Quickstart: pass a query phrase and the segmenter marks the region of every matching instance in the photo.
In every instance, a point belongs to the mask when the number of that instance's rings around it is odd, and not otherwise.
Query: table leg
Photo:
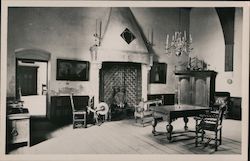
[[[168,133],[167,134],[167,138],[170,142],[172,138],[173,125],[172,127],[171,122],[169,122],[169,123],[166,127]]]
[[[184,127],[185,131],[188,130],[188,126],[187,125],[188,121],[189,121],[187,117],[184,117],[183,119],[185,123]]]
[[[152,133],[155,134],[156,132],[155,128],[157,124],[157,119],[155,118],[153,118],[152,123],[152,128],[153,126]]]

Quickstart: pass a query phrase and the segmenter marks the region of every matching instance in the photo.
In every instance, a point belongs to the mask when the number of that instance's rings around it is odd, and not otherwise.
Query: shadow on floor
[[[30,120],[30,146],[33,146],[40,143],[50,139],[51,138],[52,138],[51,132],[52,133],[60,128],[71,124],[71,121],[68,120],[63,122],[52,122],[46,118],[44,117],[31,117]],[[27,142],[22,142],[24,143],[9,144],[6,148],[6,153],[10,153],[12,151],[21,147],[23,147],[27,146]]]
[[[58,129],[71,124],[71,121],[57,122],[52,122],[46,118],[31,118],[31,146],[38,144],[51,138],[51,136],[50,134]]]

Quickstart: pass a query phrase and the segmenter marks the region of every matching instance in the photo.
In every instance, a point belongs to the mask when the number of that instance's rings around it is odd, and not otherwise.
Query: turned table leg
[[[152,123],[152,128],[153,126],[152,133],[155,134],[156,132],[155,128],[157,124],[157,119],[155,118],[153,118]]]
[[[188,130],[188,126],[187,125],[188,121],[189,121],[187,117],[184,117],[183,119],[185,124],[184,127],[185,130]]]
[[[170,142],[172,138],[173,125],[172,127],[171,122],[168,122],[170,123],[166,126],[167,134],[167,138],[169,141]]]

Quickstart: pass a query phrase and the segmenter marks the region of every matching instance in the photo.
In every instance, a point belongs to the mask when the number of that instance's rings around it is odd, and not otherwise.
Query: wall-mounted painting
[[[166,84],[166,78],[167,64],[163,63],[160,63],[154,62],[152,67],[150,71],[150,83],[159,83]]]
[[[56,80],[61,80],[78,81],[88,81],[89,79],[89,62],[87,61],[69,60],[63,59],[57,59],[57,73]]]

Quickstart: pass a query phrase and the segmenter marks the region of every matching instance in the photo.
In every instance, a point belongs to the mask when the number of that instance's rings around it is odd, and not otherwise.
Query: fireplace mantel
[[[143,52],[137,52],[121,50],[110,50],[99,47],[94,47],[90,50],[91,52],[92,62],[96,63],[96,62],[100,63],[105,62],[130,62],[137,63],[146,64],[150,66],[151,59],[151,55],[149,53]]]

